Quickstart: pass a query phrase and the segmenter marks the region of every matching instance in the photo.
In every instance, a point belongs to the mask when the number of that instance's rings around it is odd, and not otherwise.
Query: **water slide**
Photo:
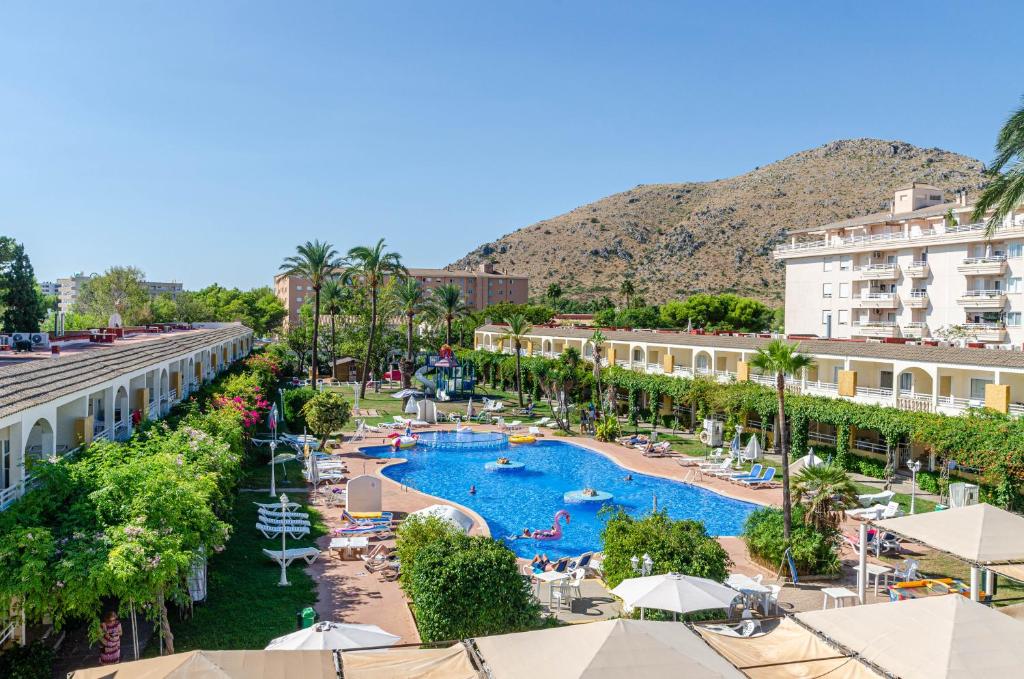
[[[437,385],[435,381],[427,376],[426,373],[434,370],[433,366],[424,365],[413,374],[413,382],[422,385],[426,396],[433,397],[436,395]]]

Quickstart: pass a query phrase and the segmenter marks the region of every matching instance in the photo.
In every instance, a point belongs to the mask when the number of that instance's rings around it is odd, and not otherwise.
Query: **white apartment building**
[[[59,311],[66,313],[73,311],[83,286],[91,278],[97,274],[88,275],[81,273],[76,273],[66,278],[60,278],[56,284],[57,290],[52,294],[59,294]],[[174,298],[183,291],[183,284],[178,282],[163,282],[143,281],[142,285],[145,287],[150,297],[154,298],[167,293]]]
[[[1024,209],[1000,223],[991,239],[985,237],[985,224],[969,221],[973,209],[964,192],[948,203],[939,189],[919,182],[898,188],[890,211],[789,232],[789,242],[776,248],[774,258],[786,263],[785,327],[788,334],[846,339],[856,338],[925,340],[960,339],[970,342],[1021,347],[1024,336]]]
[[[41,291],[44,295],[56,296],[59,295],[60,287],[60,283],[49,281],[43,281],[39,283]]]

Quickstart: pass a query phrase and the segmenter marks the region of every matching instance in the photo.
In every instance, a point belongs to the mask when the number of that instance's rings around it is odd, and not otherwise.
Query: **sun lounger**
[[[545,426],[550,426],[553,422],[552,418],[546,416],[534,422],[534,426],[538,427]]]
[[[875,493],[858,495],[857,498],[863,508],[869,508],[876,504],[885,505],[892,501],[895,495],[894,491],[888,490]]]
[[[352,524],[366,525],[373,524],[390,524],[393,519],[393,513],[389,511],[370,516],[361,516],[345,510],[342,513],[341,519]]]
[[[294,548],[296,549],[276,550],[262,549],[263,553],[269,558],[279,564],[287,568],[294,561],[298,559],[303,559],[307,564],[311,564],[316,561],[320,554],[319,550],[315,548]]]
[[[271,539],[280,536],[282,532],[294,539],[298,539],[310,533],[310,526],[295,525],[291,524],[276,524],[256,523],[257,530],[263,534],[266,539]]]
[[[776,471],[774,467],[769,467],[761,478],[753,479],[741,480],[738,482],[749,487],[754,488],[772,487],[774,484],[773,479]]]
[[[752,468],[748,471],[743,471],[728,473],[721,473],[714,474],[720,478],[724,478],[727,480],[734,481],[749,480],[761,478],[762,475],[763,465],[759,463],[752,466]]]
[[[261,517],[268,517],[278,521],[283,520],[300,520],[308,523],[309,519],[309,514],[304,512],[294,512],[290,511],[282,512],[261,508],[257,511]]]
[[[280,512],[282,505],[279,503],[262,503],[254,502],[255,505],[262,510],[264,510]],[[301,507],[301,504],[297,502],[289,502],[285,505],[288,511],[293,511]]]
[[[703,473],[712,474],[716,471],[728,471],[730,468],[732,463],[731,459],[726,459],[719,462],[713,463],[701,463],[697,465]]]
[[[859,520],[877,520],[895,518],[903,514],[898,502],[890,501],[887,505],[877,504],[871,507],[845,510],[845,514],[849,517]]]
[[[332,531],[334,535],[342,537],[361,536],[372,536],[383,537],[391,534],[391,529],[390,525],[382,524],[373,524],[363,525],[352,524],[337,528]]]

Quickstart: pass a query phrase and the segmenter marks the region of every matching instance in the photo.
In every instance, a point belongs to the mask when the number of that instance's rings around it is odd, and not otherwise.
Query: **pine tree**
[[[6,307],[3,314],[3,328],[5,332],[38,332],[40,328],[40,321],[45,315],[42,296],[36,286],[32,265],[22,245],[7,237],[0,237],[0,296],[2,296],[2,306]]]

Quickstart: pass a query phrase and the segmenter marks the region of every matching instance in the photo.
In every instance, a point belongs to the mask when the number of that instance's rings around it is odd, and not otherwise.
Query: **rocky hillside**
[[[490,260],[511,273],[530,275],[531,296],[542,295],[549,283],[558,281],[567,295],[586,299],[606,294],[615,298],[623,276],[633,275],[636,286],[651,303],[699,292],[734,292],[778,303],[784,287],[782,267],[773,262],[770,253],[788,229],[799,229],[887,209],[897,186],[913,181],[925,181],[944,189],[951,201],[955,190],[966,189],[974,195],[981,184],[982,162],[940,149],[924,149],[899,141],[860,139],[836,141],[792,156],[733,178],[701,183],[641,185],[521,229],[480,246],[448,267],[461,270]]]

